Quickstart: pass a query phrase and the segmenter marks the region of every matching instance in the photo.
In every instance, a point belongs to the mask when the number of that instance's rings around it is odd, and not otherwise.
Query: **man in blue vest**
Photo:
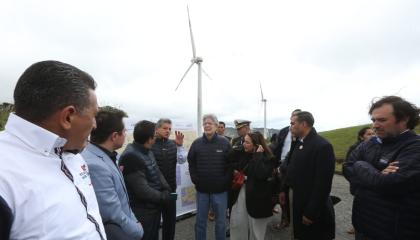
[[[157,163],[151,149],[155,141],[155,123],[144,120],[136,124],[134,130],[134,142],[128,145],[122,154],[119,162],[127,188],[131,207],[138,220],[142,223],[144,230],[143,240],[159,240],[159,229],[162,209],[170,203],[177,196],[171,193],[171,188],[160,171]]]

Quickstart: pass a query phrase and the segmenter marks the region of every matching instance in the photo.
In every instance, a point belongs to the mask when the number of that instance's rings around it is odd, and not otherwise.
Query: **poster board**
[[[176,169],[176,177],[178,198],[176,203],[177,207],[176,215],[177,217],[196,211],[196,194],[195,187],[191,180],[188,167],[188,163],[187,161],[183,164],[177,164]],[[184,142],[183,146],[187,152],[193,141],[196,139],[197,135],[196,131],[191,123],[173,123],[173,131],[181,131],[184,135]],[[170,136],[174,138],[173,134]]]
[[[176,204],[177,208],[176,215],[178,217],[196,211],[196,193],[194,184],[191,181],[189,172],[188,163],[187,161],[182,164],[177,164],[176,168],[176,172],[177,192],[178,196]],[[184,143],[183,145],[187,153],[192,143],[197,137],[197,133],[192,123],[180,122],[173,122],[172,127],[172,131],[170,139],[174,139],[174,131],[181,131],[184,135]],[[117,151],[121,154],[129,143],[133,142],[133,131],[134,125],[126,123],[127,131],[126,140],[122,148]]]

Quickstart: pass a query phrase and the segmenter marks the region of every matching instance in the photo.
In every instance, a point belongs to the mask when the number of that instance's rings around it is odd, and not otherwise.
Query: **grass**
[[[362,128],[366,126],[369,126],[369,124],[365,124],[365,125],[354,126],[350,127],[321,132],[320,135],[326,138],[333,146],[337,162],[342,162],[344,159],[347,151],[350,146],[356,142],[357,134],[358,131]]]
[[[341,174],[342,168],[342,163],[345,157],[346,153],[348,149],[356,140],[357,132],[362,128],[370,124],[366,124],[362,125],[345,128],[338,129],[322,132],[319,133],[324,137],[329,141],[330,141],[333,146],[335,154],[337,160],[336,165],[336,172]],[[420,135],[420,124],[415,129],[416,133]]]

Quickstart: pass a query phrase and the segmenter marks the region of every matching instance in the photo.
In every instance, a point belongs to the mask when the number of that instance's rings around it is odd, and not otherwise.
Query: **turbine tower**
[[[190,66],[188,67],[177,86],[175,90],[176,91],[194,64],[197,64],[198,69],[197,100],[197,133],[198,137],[200,137],[202,133],[202,72],[210,78],[206,72],[202,69],[201,63],[203,62],[203,58],[200,57],[196,55],[196,50],[192,29],[190,18],[189,9],[187,5],[187,10],[189,26],[191,41],[193,57],[192,57]]]
[[[267,139],[267,135],[269,134],[267,134],[266,119],[266,107],[267,99],[264,98],[261,82],[260,83],[261,99],[262,102],[264,106],[264,130],[263,134],[265,139]]]

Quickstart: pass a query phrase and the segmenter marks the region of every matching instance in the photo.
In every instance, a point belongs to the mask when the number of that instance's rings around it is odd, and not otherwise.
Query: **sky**
[[[418,105],[420,101],[420,1],[411,0],[401,1],[338,1],[245,1],[172,1],[31,1],[0,0],[0,102],[13,102],[13,90],[17,80],[24,70],[33,63],[44,60],[57,60],[71,64],[91,74],[98,83],[97,96],[100,105],[111,105],[125,110],[133,122],[144,119],[155,121],[161,117],[171,117],[175,122],[196,123],[197,79],[197,66],[193,67],[176,92],[175,88],[191,62],[192,54],[187,12],[188,4],[197,53],[204,60],[202,66],[211,78],[203,76],[203,113],[214,113],[229,126],[233,126],[233,119],[251,119],[253,127],[263,127],[263,105],[261,101],[260,82],[267,102],[267,128],[280,128],[288,124],[291,111],[297,108],[311,112],[315,119],[315,127],[321,131],[368,123],[370,118],[367,114],[371,101],[385,95],[398,95]]]

